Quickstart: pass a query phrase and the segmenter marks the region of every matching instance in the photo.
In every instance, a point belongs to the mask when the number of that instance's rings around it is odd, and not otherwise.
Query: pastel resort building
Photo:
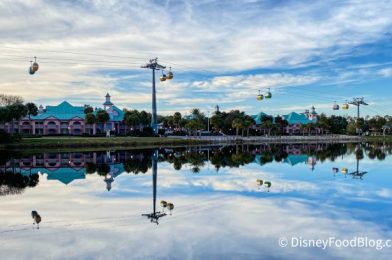
[[[111,96],[107,93],[101,108],[95,107],[93,114],[95,114],[100,110],[105,110],[108,114],[110,118],[106,123],[102,123],[86,124],[85,119],[84,106],[75,106],[66,101],[54,106],[46,106],[45,108],[40,104],[37,116],[26,117],[15,121],[13,129],[14,133],[38,135],[105,135],[109,130],[111,134],[118,135],[125,135],[130,132],[129,127],[124,122],[124,111],[112,103]],[[282,115],[283,119],[287,120],[288,124],[283,130],[284,134],[291,135],[296,135],[301,134],[301,125],[314,124],[317,122],[317,114],[313,106],[311,109],[301,113],[292,112],[286,115]],[[256,123],[255,128],[258,129],[262,128],[263,118],[270,115],[261,112],[252,116]],[[10,123],[0,124],[0,129],[3,129],[10,134],[12,128]],[[186,119],[192,119],[192,115],[183,117]],[[219,106],[217,106],[215,111],[219,111]],[[312,131],[320,131],[316,128]]]
[[[128,127],[123,122],[124,113],[123,110],[114,105],[111,101],[111,97],[108,92],[105,97],[105,101],[102,106],[102,108],[95,108],[93,113],[95,114],[100,110],[106,110],[110,117],[109,121],[104,124],[97,123],[89,125],[85,123],[85,116],[84,112],[85,106],[74,106],[65,101],[56,106],[46,106],[45,108],[40,104],[39,109],[37,116],[26,117],[18,121],[14,121],[14,132],[19,133],[37,135],[81,135],[86,134],[88,135],[103,134],[107,131],[110,131],[114,134],[126,134]],[[11,123],[7,123],[2,127],[6,132],[11,132]]]

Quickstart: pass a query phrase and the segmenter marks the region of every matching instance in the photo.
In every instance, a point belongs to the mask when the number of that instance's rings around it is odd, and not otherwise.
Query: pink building
[[[88,135],[103,134],[108,130],[115,134],[126,134],[128,129],[123,123],[124,112],[111,102],[109,92],[105,97],[105,101],[103,104],[103,108],[95,108],[94,114],[101,109],[106,110],[109,115],[110,120],[104,124],[97,123],[90,125],[85,123],[84,106],[72,106],[69,102],[65,101],[56,106],[46,106],[46,109],[41,105],[37,116],[26,117],[18,121],[14,121],[14,132],[36,135]],[[4,130],[10,133],[11,131],[11,123],[7,123],[3,125]]]

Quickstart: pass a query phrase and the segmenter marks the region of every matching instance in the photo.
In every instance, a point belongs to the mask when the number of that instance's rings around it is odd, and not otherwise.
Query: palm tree
[[[318,118],[316,125],[321,131],[321,134],[324,134],[324,130],[328,130],[330,128],[329,119],[324,115],[326,114],[321,114]],[[317,135],[317,132],[316,133]]]
[[[308,132],[309,137],[311,135],[311,131],[314,127],[313,123],[308,123],[304,126],[306,127],[308,131]]]
[[[95,115],[91,113],[87,113],[85,116],[85,123],[89,125],[91,125],[95,124],[96,120],[96,119]],[[91,133],[92,132],[88,133],[91,134]]]
[[[249,137],[249,128],[254,125],[255,122],[254,119],[249,116],[245,116],[245,117],[243,121],[243,127],[246,129],[247,133],[247,137]]]
[[[201,110],[197,108],[193,108],[191,111],[191,113],[193,117],[193,119],[196,119],[200,121],[203,121],[204,117],[204,114],[199,111]]]
[[[195,131],[203,129],[204,125],[199,121],[195,119],[194,119],[190,121],[185,125],[185,128],[189,130],[192,134],[193,131]]]
[[[8,120],[6,121],[11,122],[11,135],[15,134],[14,133],[14,121],[26,116],[28,112],[27,108],[25,105],[18,103],[17,103],[7,106],[8,114],[7,116]]]
[[[104,126],[106,122],[110,120],[110,117],[108,113],[104,110],[99,110],[96,115],[96,120],[97,122],[102,124],[102,131],[105,131],[106,130]]]
[[[30,121],[31,116],[36,116],[38,114],[38,110],[37,106],[33,103],[30,102],[26,104],[27,112],[27,114]]]
[[[180,120],[182,119],[182,116],[180,112],[175,112],[173,116],[173,119],[174,123],[177,127],[178,128]]]
[[[89,105],[85,105],[84,108],[84,113],[87,114],[95,112],[94,111],[93,107],[92,107]]]
[[[307,128],[306,125],[302,124],[300,126],[300,130],[302,133],[304,137],[305,134],[305,129]]]
[[[232,122],[232,127],[236,129],[236,137],[238,137],[238,133],[239,129],[243,127],[243,123],[241,119],[239,118],[235,118]]]
[[[272,121],[268,120],[267,120],[263,122],[262,125],[263,128],[267,129],[268,133],[268,136],[270,136],[271,130],[273,126],[273,125]]]

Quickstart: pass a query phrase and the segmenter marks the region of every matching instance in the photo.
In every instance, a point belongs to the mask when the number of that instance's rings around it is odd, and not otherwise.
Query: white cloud
[[[138,89],[150,76],[148,72],[138,68],[150,58],[157,56],[163,63],[181,71],[211,71],[223,74],[262,68],[292,68],[334,59],[350,53],[355,46],[384,39],[385,33],[392,26],[392,5],[390,1],[343,1],[310,3],[298,2],[276,3],[272,1],[231,1],[224,4],[220,1],[122,1],[118,0],[106,1],[91,0],[79,1],[18,1],[5,0],[0,2],[0,55],[3,59],[0,69],[0,92],[23,95],[26,100],[56,102],[70,97],[77,103],[91,103],[92,98],[96,104],[107,91],[114,92],[120,105],[148,104],[150,89]],[[274,87],[306,84],[314,81],[320,76],[295,76],[288,74],[267,73],[267,75],[243,76],[217,76],[210,80],[188,81],[187,86],[195,88],[194,97],[204,102],[205,97],[195,94],[198,89],[202,93],[225,89],[223,101],[243,101],[261,87]],[[161,94],[164,100],[169,100],[168,105],[180,103],[187,99],[188,91],[173,88],[164,90]],[[26,74],[29,58],[35,55],[39,57],[41,70],[32,77]],[[139,78],[119,80],[119,75],[105,74],[110,70],[133,71]],[[353,75],[349,75],[338,82],[352,82]],[[119,88],[120,84],[130,84],[129,92]]]
[[[392,77],[392,68],[386,68],[379,70],[378,74],[384,77]]]

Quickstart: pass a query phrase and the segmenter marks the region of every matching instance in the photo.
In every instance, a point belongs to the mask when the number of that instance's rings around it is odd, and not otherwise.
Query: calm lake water
[[[266,259],[328,259],[332,258],[389,259],[392,252],[392,199],[392,147],[387,145],[353,144],[339,144],[331,145],[316,144],[312,145],[270,145],[226,147],[165,149],[149,150],[29,154],[2,152],[0,164],[0,217],[2,221],[0,228],[0,259]],[[38,229],[30,214],[34,210],[42,217]],[[173,210],[161,207],[161,200],[174,204]],[[329,244],[323,249],[322,241]]]

